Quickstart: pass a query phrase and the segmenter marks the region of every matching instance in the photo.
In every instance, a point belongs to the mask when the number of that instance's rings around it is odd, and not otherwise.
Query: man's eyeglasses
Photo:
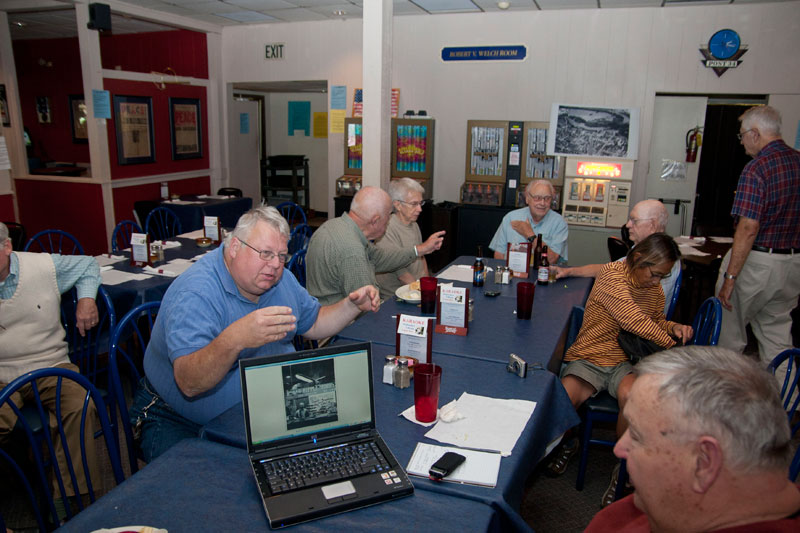
[[[737,133],[737,135],[736,135],[739,141],[741,141],[744,136],[745,135],[749,132],[753,131],[755,130],[751,128],[742,132]]]
[[[414,202],[408,202],[400,200],[399,201],[399,202],[411,206],[412,208],[423,207],[427,202],[427,200],[418,201]]]
[[[648,266],[648,270],[650,274],[651,278],[664,279],[671,277],[672,273],[671,271],[665,274],[657,273],[652,272],[652,268]]]
[[[266,262],[270,262],[277,257],[282,264],[287,263],[291,258],[291,254],[281,253],[277,254],[269,250],[259,250],[250,245],[246,242],[239,238],[238,240],[243,244],[248,247],[257,252],[261,260]]]
[[[630,217],[628,220],[634,225],[642,221],[651,220],[653,219],[651,218],[636,218]]]
[[[543,202],[549,203],[551,202],[553,197],[549,195],[544,196],[538,195],[532,195],[528,194],[528,197],[535,202],[540,202],[545,201]]]

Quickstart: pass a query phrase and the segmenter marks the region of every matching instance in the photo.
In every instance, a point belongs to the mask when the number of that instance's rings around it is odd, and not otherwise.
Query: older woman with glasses
[[[654,233],[640,241],[623,262],[611,262],[602,267],[586,304],[583,324],[575,341],[565,354],[561,375],[561,382],[576,409],[590,397],[604,390],[617,399],[622,411],[634,380],[632,364],[618,342],[618,335],[624,330],[666,349],[676,346],[676,341],[687,342],[693,337],[692,327],[666,320],[664,313],[664,294],[660,287],[661,280],[671,275],[671,269],[680,256],[680,251],[672,238],[663,233]],[[563,472],[569,459],[579,446],[576,438],[561,447],[548,467],[551,474],[557,475]],[[618,436],[625,432],[626,426],[624,417],[619,416],[617,426]]]

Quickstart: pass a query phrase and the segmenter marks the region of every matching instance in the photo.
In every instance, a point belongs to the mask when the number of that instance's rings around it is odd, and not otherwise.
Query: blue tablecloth
[[[531,400],[537,403],[533,414],[510,456],[502,459],[497,485],[495,489],[450,483],[438,483],[422,478],[412,478],[416,488],[444,493],[482,502],[491,505],[500,511],[504,527],[526,528],[518,514],[525,481],[537,463],[543,456],[547,444],[566,430],[578,424],[579,419],[557,377],[546,370],[531,371],[525,380],[507,372],[504,365],[497,362],[470,359],[436,352],[432,360],[443,368],[440,398],[440,406],[460,396],[462,392],[499,398]],[[373,345],[373,378],[377,428],[400,463],[407,466],[418,441],[442,444],[423,437],[429,429],[398,417],[399,413],[413,404],[413,388],[399,389],[382,383],[382,367],[384,356],[394,351],[387,345]],[[204,427],[201,433],[203,438],[238,447],[246,447],[246,443],[242,408],[240,404],[224,413]]]
[[[188,531],[228,531],[241,532],[265,530],[269,527],[247,454],[244,450],[197,439],[189,439],[178,444],[90,506],[58,530],[83,533],[101,528],[111,528],[129,525],[147,525],[175,532]],[[491,507],[467,500],[428,491],[417,491],[408,497],[294,526],[291,531],[326,533],[332,531],[371,532],[401,529],[413,531],[501,531],[496,514]]]
[[[475,300],[473,317],[467,336],[448,335],[435,333],[432,346],[433,351],[470,358],[506,362],[510,353],[515,353],[530,363],[538,363],[556,373],[563,353],[563,341],[572,307],[584,305],[593,284],[593,278],[569,278],[544,286],[536,286],[531,320],[520,320],[516,318],[516,287],[520,280],[514,279],[510,285],[497,285],[488,280],[483,288],[460,282],[454,282],[455,286],[470,288],[470,297]],[[339,338],[357,341],[369,341],[392,346],[396,346],[396,320],[391,316],[401,314],[423,316],[418,305],[391,299],[383,303],[379,312],[366,314],[340,332]],[[461,256],[451,264],[471,264],[474,258]],[[501,294],[496,297],[486,297],[483,293],[487,290],[498,290]],[[499,265],[501,261],[489,260],[491,266]],[[440,283],[449,281],[441,278]]]
[[[252,198],[242,198],[216,199],[207,198],[203,199],[193,195],[181,196],[181,200],[200,202],[195,204],[177,204],[166,201],[161,204],[175,212],[180,221],[183,232],[188,232],[203,228],[203,216],[218,216],[223,227],[234,227],[241,215],[252,208]]]

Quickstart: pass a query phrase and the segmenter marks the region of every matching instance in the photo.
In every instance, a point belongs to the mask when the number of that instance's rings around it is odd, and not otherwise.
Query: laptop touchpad
[[[345,481],[338,483],[321,487],[324,497],[329,501],[337,498],[337,501],[343,497],[351,494],[355,494],[356,491],[351,481]]]

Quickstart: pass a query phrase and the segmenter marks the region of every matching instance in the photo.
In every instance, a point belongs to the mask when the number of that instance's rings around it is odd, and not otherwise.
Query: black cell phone
[[[484,295],[488,297],[495,297],[501,294],[500,291],[484,291]]]
[[[465,460],[465,456],[452,452],[447,452],[432,465],[429,471],[430,478],[436,480],[440,480],[454,471]]]

